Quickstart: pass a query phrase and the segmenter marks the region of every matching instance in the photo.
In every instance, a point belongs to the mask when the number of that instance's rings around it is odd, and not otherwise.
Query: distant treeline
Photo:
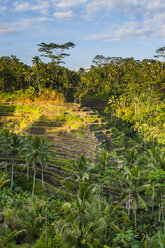
[[[4,92],[8,92],[20,90],[25,90],[30,87],[34,87],[36,91],[40,91],[47,88],[52,89],[57,89],[66,95],[69,94],[69,89],[74,88],[79,80],[79,74],[64,67],[58,66],[51,62],[47,64],[43,62],[36,56],[33,61],[33,66],[28,66],[19,61],[16,57],[12,55],[13,56],[7,57],[0,57],[0,90]]]
[[[25,90],[32,86],[35,92],[42,92],[43,89],[53,89],[62,93],[70,100],[74,100],[75,96],[79,101],[86,95],[95,95],[106,96],[109,100],[106,110],[112,117],[116,116],[134,124],[135,129],[144,134],[146,139],[150,136],[154,139],[156,138],[164,142],[165,138],[164,136],[165,126],[164,122],[165,118],[165,106],[164,102],[165,90],[165,71],[163,62],[152,59],[136,60],[134,58],[106,57],[98,54],[93,60],[93,64],[89,69],[80,68],[77,72],[66,68],[60,65],[59,56],[55,62],[56,57],[49,56],[52,61],[48,63],[43,63],[38,56],[33,57],[33,66],[25,65],[13,55],[9,57],[0,57],[0,90],[4,92],[12,92],[20,90]],[[63,55],[60,59],[67,55],[63,53]]]
[[[85,92],[93,94],[99,94],[114,95],[118,97],[123,93],[127,94],[131,98],[137,95],[139,96],[145,93],[150,97],[159,97],[161,100],[164,95],[165,91],[164,81],[165,83],[165,71],[162,67],[162,62],[155,60],[149,60],[145,59],[141,61],[130,58],[126,58],[124,59],[119,57],[107,58],[101,55],[97,55],[93,60],[93,64],[89,69],[80,68],[77,72],[66,68],[54,62],[46,63],[42,62],[40,58],[36,55],[33,59],[33,66],[28,66],[21,62],[15,56],[11,55],[12,56],[4,56],[0,58],[0,90],[5,92],[6,91],[26,89],[32,86],[38,91],[46,88],[57,89],[66,95],[75,92],[81,94]]]

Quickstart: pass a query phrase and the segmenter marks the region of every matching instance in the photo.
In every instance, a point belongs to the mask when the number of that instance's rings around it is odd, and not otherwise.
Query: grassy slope
[[[98,141],[97,137],[95,137],[95,132],[103,127],[104,123],[102,119],[98,117],[97,113],[92,112],[89,108],[81,109],[79,105],[74,103],[73,104],[62,101],[43,101],[39,100],[35,101],[11,100],[7,102],[4,98],[0,105],[0,129],[2,130],[6,128],[23,135],[30,134],[35,134],[41,137],[45,137],[51,140],[54,145],[54,151],[55,157],[51,158],[49,164],[45,169],[45,179],[50,188],[57,186],[58,188],[60,185],[60,180],[64,179],[67,174],[67,168],[64,167],[69,164],[71,159],[75,159],[84,151],[91,161],[95,160],[95,156],[101,152],[102,141],[104,143],[104,137]],[[17,164],[24,164],[23,158],[17,158]],[[10,162],[10,158],[1,157],[1,161],[5,160]],[[41,173],[38,169],[38,178],[41,178]]]
[[[103,101],[94,105],[95,111],[91,111],[91,109],[86,107],[82,108],[77,104],[73,103],[66,103],[63,101],[59,102],[51,101],[34,101],[26,103],[21,101],[14,102],[10,101],[9,103],[0,103],[0,121],[1,129],[7,127],[16,132],[20,132],[24,135],[29,133],[38,135],[41,137],[45,137],[53,141],[55,157],[51,158],[49,164],[45,169],[45,179],[47,187],[51,192],[53,187],[55,191],[61,186],[61,182],[67,175],[67,166],[69,166],[71,159],[75,160],[83,151],[89,156],[90,161],[94,161],[97,154],[101,154],[101,146],[102,148],[105,144],[111,153],[115,152],[120,155],[125,153],[127,149],[138,146],[140,141],[137,134],[129,124],[115,118],[111,120],[108,115],[104,114],[104,106]],[[17,163],[20,164],[24,163],[23,158],[18,158]],[[38,181],[41,177],[41,173],[38,169]],[[11,160],[8,157],[6,161]],[[4,160],[4,156],[1,160]]]

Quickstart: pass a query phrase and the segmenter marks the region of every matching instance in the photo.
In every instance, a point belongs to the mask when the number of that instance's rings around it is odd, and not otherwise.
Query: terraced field
[[[53,151],[55,156],[51,159],[49,164],[45,167],[44,176],[46,182],[46,186],[52,191],[61,186],[61,180],[65,178],[68,174],[67,167],[71,162],[71,160],[75,160],[80,154],[84,153],[88,156],[90,161],[94,161],[97,154],[100,154],[103,146],[106,142],[107,147],[111,145],[111,137],[108,124],[101,118],[99,116],[97,112],[93,112],[90,108],[81,108],[77,103],[63,103],[60,105],[56,105],[53,103],[39,103],[19,103],[15,104],[11,103],[0,103],[0,129],[4,129],[7,128],[23,135],[28,134],[33,134],[50,139],[54,146]],[[24,163],[23,159],[19,158],[16,164],[22,164]],[[38,178],[41,177],[40,169],[38,169]],[[6,160],[10,160],[10,158],[6,158]]]

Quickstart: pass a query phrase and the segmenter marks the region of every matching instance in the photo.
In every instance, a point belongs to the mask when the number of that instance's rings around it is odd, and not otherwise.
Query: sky
[[[97,55],[103,55],[106,57],[133,57],[140,60],[146,58],[151,59],[155,54],[155,50],[165,45],[165,0],[15,0],[0,0],[0,56],[7,56],[14,55],[25,63],[31,65],[33,57],[40,55],[37,44],[42,42],[49,43],[63,44],[67,42],[73,42],[76,46],[69,50],[70,56],[64,59],[66,67],[76,70],[81,67],[85,68],[89,67],[92,63],[93,58]],[[47,62],[43,57],[42,61]]]

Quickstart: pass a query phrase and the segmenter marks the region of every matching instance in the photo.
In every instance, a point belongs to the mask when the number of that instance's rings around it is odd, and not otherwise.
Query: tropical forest
[[[14,55],[0,57],[0,248],[165,248],[165,81],[165,47],[161,47],[153,51],[153,59],[136,60],[132,57],[125,58],[96,55],[91,62],[91,67],[72,70],[65,67],[65,60],[77,46],[72,42],[67,42],[63,44],[49,43],[42,42],[36,46],[36,55],[38,50],[39,56],[33,57],[31,66],[23,63]]]

